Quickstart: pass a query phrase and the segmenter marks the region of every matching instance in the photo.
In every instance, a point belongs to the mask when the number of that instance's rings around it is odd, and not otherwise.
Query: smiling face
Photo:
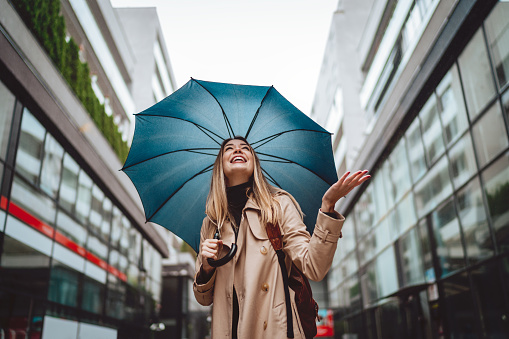
[[[225,144],[223,151],[222,164],[227,186],[233,186],[247,182],[252,175],[254,170],[254,162],[251,148],[245,141],[237,139],[232,139]]]

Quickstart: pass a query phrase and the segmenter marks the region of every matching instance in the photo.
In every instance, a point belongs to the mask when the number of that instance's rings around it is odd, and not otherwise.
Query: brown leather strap
[[[285,255],[282,250],[283,246],[283,242],[280,227],[271,223],[267,223],[266,228],[267,234],[270,241],[272,245],[276,252],[282,275],[284,287],[287,318],[287,338],[294,338],[293,325],[293,321],[289,291],[288,278],[288,274],[285,263]]]
[[[268,237],[273,247],[276,251],[281,250],[282,250],[283,246],[281,231],[278,225],[275,225],[271,223],[267,223],[266,225],[266,229]]]

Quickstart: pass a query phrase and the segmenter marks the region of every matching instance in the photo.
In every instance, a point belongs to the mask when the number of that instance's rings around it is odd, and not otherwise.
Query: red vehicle
[[[317,324],[317,333],[316,338],[333,338],[334,336],[334,331],[333,314],[332,310],[320,309],[318,312],[321,319]]]

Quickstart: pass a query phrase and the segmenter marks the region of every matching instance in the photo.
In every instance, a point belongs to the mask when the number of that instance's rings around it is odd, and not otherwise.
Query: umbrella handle
[[[230,250],[228,254],[227,254],[222,258],[215,260],[208,258],[207,260],[210,266],[215,267],[219,267],[224,265],[230,261],[235,255],[237,250],[237,246],[236,243],[233,243]],[[217,230],[214,236],[214,239],[219,239],[219,233]]]

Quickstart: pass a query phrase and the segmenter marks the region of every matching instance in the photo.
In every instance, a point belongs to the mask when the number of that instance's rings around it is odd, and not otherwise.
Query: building
[[[175,80],[155,9],[114,9],[107,0],[50,0],[46,1],[0,0],[0,273],[0,338],[150,338],[150,324],[157,323],[162,284],[161,259],[169,256],[168,235],[161,227],[146,222],[139,197],[127,176],[121,172],[123,151],[133,132],[133,115],[175,90]],[[134,27],[132,17],[138,16],[138,25]]]
[[[372,177],[369,183],[350,193],[337,207],[347,218],[338,250],[328,278],[329,302],[334,311],[336,338],[504,338],[508,336],[509,288],[509,89],[509,1],[473,0],[341,0],[333,17],[329,39],[313,108],[312,117],[336,135],[334,142],[338,171],[370,169]]]

